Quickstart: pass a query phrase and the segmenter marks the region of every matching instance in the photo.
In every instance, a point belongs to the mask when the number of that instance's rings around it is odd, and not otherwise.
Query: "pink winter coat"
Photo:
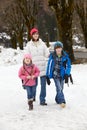
[[[34,86],[36,83],[36,79],[39,75],[40,71],[39,71],[38,67],[33,64],[31,66],[27,66],[27,65],[22,66],[19,70],[18,76],[23,80],[23,85],[26,86]],[[35,78],[33,79],[27,79],[27,76],[35,76]]]

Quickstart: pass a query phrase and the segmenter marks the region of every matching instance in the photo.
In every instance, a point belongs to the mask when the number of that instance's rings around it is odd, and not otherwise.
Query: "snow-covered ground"
[[[64,90],[65,96],[67,103],[66,108],[62,109],[59,105],[56,104],[54,100],[55,96],[55,86],[53,80],[51,80],[51,85],[47,87],[47,95],[46,99],[48,104],[48,106],[41,106],[39,105],[39,101],[40,85],[38,85],[37,90],[37,99],[35,103],[34,104],[34,109],[35,110],[31,111],[28,110],[26,90],[23,89],[21,85],[21,81],[18,77],[18,71],[20,67],[22,62],[21,57],[22,59],[23,52],[20,52],[20,50],[16,51],[16,55],[13,55],[15,51],[16,50],[13,51],[8,49],[8,52],[7,50],[3,50],[3,51],[0,55],[0,130],[87,130],[87,105],[86,101],[87,97],[87,64],[81,65],[83,64],[77,65],[73,65],[72,68],[72,73],[74,81],[74,85],[70,84],[70,87],[65,86]]]

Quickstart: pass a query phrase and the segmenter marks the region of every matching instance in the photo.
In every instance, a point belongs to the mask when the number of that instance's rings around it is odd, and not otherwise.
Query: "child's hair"
[[[27,64],[24,62],[24,58],[23,60],[23,65]],[[32,60],[30,60],[30,64],[32,64]]]

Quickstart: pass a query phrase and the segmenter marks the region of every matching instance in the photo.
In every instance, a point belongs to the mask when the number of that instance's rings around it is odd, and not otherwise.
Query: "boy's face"
[[[24,63],[28,65],[29,63],[30,65],[31,61],[29,58],[25,58],[24,61]]]
[[[57,55],[61,55],[62,53],[62,49],[63,48],[60,47],[56,48],[56,53]]]

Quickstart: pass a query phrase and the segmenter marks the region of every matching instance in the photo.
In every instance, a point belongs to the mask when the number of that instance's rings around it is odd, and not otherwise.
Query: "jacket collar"
[[[43,42],[40,38],[36,43],[33,41],[32,42],[32,38],[30,42],[33,46],[37,46],[39,45]]]
[[[56,52],[55,50],[52,54],[53,58],[57,56]],[[62,51],[62,56],[67,56],[67,53],[64,51]]]

